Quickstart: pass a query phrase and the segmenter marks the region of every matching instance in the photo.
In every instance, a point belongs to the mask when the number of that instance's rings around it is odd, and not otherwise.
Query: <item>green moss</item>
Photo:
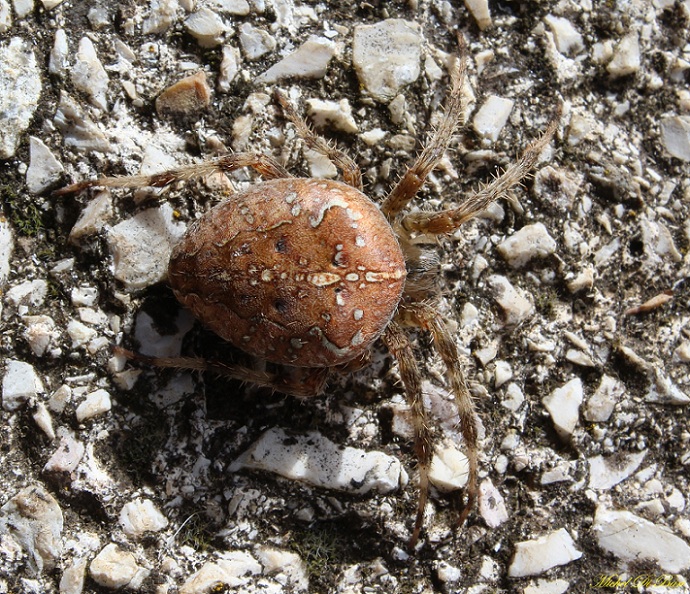
[[[0,201],[5,205],[6,213],[14,229],[20,234],[29,237],[34,237],[45,230],[44,213],[33,201],[23,200],[12,185],[6,184],[0,187]]]

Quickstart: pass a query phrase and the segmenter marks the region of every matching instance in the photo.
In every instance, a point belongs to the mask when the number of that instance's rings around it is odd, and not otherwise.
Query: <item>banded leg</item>
[[[347,184],[361,191],[363,190],[361,171],[355,162],[346,154],[330,144],[327,140],[315,133],[301,116],[297,113],[284,94],[280,91],[276,89],[274,94],[283,111],[285,116],[295,127],[299,135],[306,143],[309,148],[318,152],[326,157],[342,171],[343,178]]]
[[[255,370],[244,366],[212,361],[196,357],[154,357],[140,354],[118,347],[114,347],[114,353],[125,357],[130,360],[157,367],[211,372],[225,377],[250,383],[257,386],[302,398],[317,396],[323,391],[329,372],[328,368],[299,368],[295,367],[285,368],[286,373],[272,373],[265,371]]]
[[[150,187],[161,188],[180,181],[185,181],[219,172],[229,173],[244,167],[252,167],[266,179],[287,178],[291,176],[287,170],[274,159],[266,155],[247,153],[236,153],[151,175],[140,175],[105,177],[79,182],[55,191],[52,195],[57,196],[79,192],[92,187],[127,188],[135,188]]]
[[[453,133],[462,123],[465,101],[463,90],[467,67],[466,47],[463,36],[458,34],[459,54],[450,73],[452,86],[442,121],[433,136],[412,165],[394,187],[382,203],[381,209],[385,216],[390,220],[403,210],[423,185],[427,177],[431,173],[441,160],[451,140]]]
[[[458,409],[461,431],[465,445],[469,466],[466,503],[460,514],[456,523],[456,528],[460,527],[465,521],[477,498],[478,490],[478,461],[477,428],[475,418],[475,408],[462,371],[457,347],[442,317],[429,303],[417,302],[412,304],[402,306],[397,314],[401,320],[407,324],[429,331],[434,341],[437,351],[446,367],[448,381]]]
[[[418,461],[420,480],[418,506],[413,532],[409,541],[409,548],[413,549],[419,538],[423,522],[424,513],[429,491],[429,473],[433,456],[432,439],[426,412],[424,407],[421,383],[421,376],[412,347],[405,332],[396,322],[392,321],[385,330],[382,338],[392,356],[397,360],[401,377],[408,402],[411,408],[414,434],[414,446]]]

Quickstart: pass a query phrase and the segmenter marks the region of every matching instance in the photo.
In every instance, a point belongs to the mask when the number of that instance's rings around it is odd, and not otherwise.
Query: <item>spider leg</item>
[[[93,187],[128,188],[155,187],[164,187],[176,182],[189,180],[218,172],[228,173],[244,167],[251,167],[267,179],[286,178],[291,177],[288,171],[274,159],[270,156],[250,153],[238,153],[221,156],[217,158],[151,175],[140,175],[105,177],[79,182],[54,191],[52,195],[57,196],[75,193]]]
[[[441,122],[434,134],[412,165],[394,187],[382,203],[381,209],[384,214],[390,220],[403,210],[423,185],[427,177],[437,165],[443,156],[457,127],[462,124],[465,101],[463,90],[467,67],[467,51],[463,36],[458,34],[459,54],[450,73],[452,86],[445,109],[445,113]]]
[[[252,369],[244,366],[212,361],[196,357],[153,357],[137,353],[118,347],[114,347],[114,354],[124,355],[127,359],[162,368],[170,368],[212,372],[222,376],[246,382],[283,393],[302,398],[317,396],[323,391],[329,372],[329,368],[308,368],[286,367],[284,373],[273,373]]]
[[[434,213],[428,212],[417,212],[406,215],[402,219],[402,228],[411,233],[434,234],[445,234],[453,232],[466,221],[472,218],[484,210],[494,201],[505,196],[510,189],[521,182],[537,163],[542,152],[552,139],[558,127],[561,117],[562,106],[557,111],[540,137],[529,144],[518,161],[507,168],[505,172],[484,188],[469,198],[459,207]]]
[[[403,322],[430,332],[434,341],[436,348],[447,370],[447,378],[457,406],[460,420],[460,429],[465,445],[469,466],[469,473],[467,487],[467,501],[456,522],[456,529],[463,524],[477,499],[478,489],[477,475],[478,471],[478,439],[474,404],[466,384],[465,378],[461,368],[458,350],[450,332],[441,314],[431,304],[424,302],[415,302],[411,304],[406,304],[399,309],[398,316]]]
[[[280,105],[286,118],[294,125],[299,135],[306,143],[309,148],[318,152],[325,156],[341,170],[344,179],[347,184],[361,191],[363,190],[361,171],[355,162],[346,154],[335,147],[330,145],[325,139],[314,132],[304,119],[300,116],[289,102],[284,93],[276,89],[274,92],[276,99]]]
[[[382,337],[392,356],[397,360],[407,399],[411,407],[414,435],[414,446],[418,461],[420,478],[418,507],[413,532],[409,541],[409,548],[413,549],[419,538],[423,522],[424,513],[429,491],[429,474],[433,453],[430,427],[424,407],[421,384],[421,375],[409,340],[405,332],[397,322],[391,321]]]

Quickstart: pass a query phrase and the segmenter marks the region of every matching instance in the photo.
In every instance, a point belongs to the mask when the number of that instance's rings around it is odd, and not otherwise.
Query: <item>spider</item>
[[[429,475],[434,449],[432,432],[423,403],[421,373],[408,329],[428,331],[447,371],[447,381],[456,402],[469,465],[465,504],[455,524],[462,526],[477,498],[478,447],[474,405],[463,375],[457,345],[439,310],[438,268],[434,254],[412,241],[417,235],[438,236],[450,234],[520,182],[530,172],[557,129],[561,109],[538,139],[529,144],[520,158],[492,182],[454,208],[438,212],[406,210],[442,157],[461,118],[465,107],[466,48],[460,38],[460,53],[450,70],[451,87],[442,121],[414,162],[378,206],[364,194],[361,173],[354,161],[314,132],[279,91],[274,92],[279,105],[307,146],[327,156],[342,172],[343,181],[295,178],[271,156],[241,152],[148,176],[103,177],[70,185],[56,192],[63,195],[95,187],[125,188],[162,187],[219,172],[228,173],[243,167],[253,168],[265,179],[213,207],[191,225],[171,255],[168,278],[176,297],[216,334],[250,354],[277,364],[278,372],[192,357],[149,357],[120,349],[127,357],[156,366],[209,371],[299,397],[312,397],[322,393],[330,373],[348,371],[364,364],[372,345],[380,339],[396,362],[411,412],[419,476],[419,494],[416,516],[409,543],[412,549],[420,537],[429,489]]]

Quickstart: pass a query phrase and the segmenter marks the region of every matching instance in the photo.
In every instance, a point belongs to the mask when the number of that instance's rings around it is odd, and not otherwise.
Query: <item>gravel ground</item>
[[[690,1],[671,0],[498,2],[298,2],[279,0],[154,0],[148,4],[0,0],[0,196],[0,269],[3,383],[0,434],[0,593],[137,591],[154,593],[252,592],[485,592],[686,591],[690,565],[687,467],[690,463],[690,316],[688,283],[690,231]],[[453,330],[480,422],[480,503],[463,527],[453,533],[454,497],[443,491],[463,485],[462,444],[440,362],[428,335],[413,335],[446,471],[439,467],[419,546],[406,550],[417,501],[415,461],[397,366],[377,346],[370,368],[332,378],[323,397],[302,401],[206,374],[153,369],[112,356],[112,343],[158,355],[184,354],[244,361],[179,307],[164,281],[167,257],[187,224],[219,199],[257,179],[250,171],[208,176],[151,198],[151,191],[89,191],[73,196],[50,196],[60,185],[104,175],[151,173],[209,158],[228,150],[270,153],[299,175],[333,176],[332,166],[306,151],[270,97],[276,83],[321,132],[360,164],[368,196],[379,200],[403,172],[440,116],[458,31],[467,39],[469,66],[467,120],[414,208],[450,208],[511,163],[563,105],[562,124],[533,177],[452,236],[433,241],[441,260],[442,313]]]

